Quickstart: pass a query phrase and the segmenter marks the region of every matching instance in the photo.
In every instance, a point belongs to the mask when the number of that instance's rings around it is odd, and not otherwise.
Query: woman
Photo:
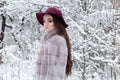
[[[45,29],[46,33],[43,38],[42,43],[43,47],[39,54],[37,61],[37,79],[40,80],[64,80],[68,77],[67,76],[71,74],[72,63],[71,56],[71,47],[70,43],[69,38],[68,36],[65,28],[69,27],[68,26],[65,22],[62,16],[62,14],[60,10],[56,8],[52,7],[51,7],[46,10],[46,11],[42,13],[42,12],[40,13],[36,13],[37,21],[38,19],[39,23],[43,25]]]

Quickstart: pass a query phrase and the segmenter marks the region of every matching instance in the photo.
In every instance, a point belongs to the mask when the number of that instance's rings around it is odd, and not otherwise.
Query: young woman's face
[[[53,18],[51,15],[47,14],[46,13],[43,17],[43,24],[46,32],[47,31],[48,32],[53,30],[54,29],[55,29]]]

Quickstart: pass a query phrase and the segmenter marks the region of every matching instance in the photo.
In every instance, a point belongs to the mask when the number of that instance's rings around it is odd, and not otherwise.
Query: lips
[[[46,28],[48,28],[48,26],[43,26]]]
[[[47,28],[49,27],[44,27]]]

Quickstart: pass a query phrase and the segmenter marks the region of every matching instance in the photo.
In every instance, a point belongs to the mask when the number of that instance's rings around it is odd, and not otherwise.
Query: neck
[[[52,30],[48,32],[47,31],[44,37],[45,40],[49,39],[51,37],[56,34],[57,34],[58,29],[57,31],[57,29],[54,29]]]

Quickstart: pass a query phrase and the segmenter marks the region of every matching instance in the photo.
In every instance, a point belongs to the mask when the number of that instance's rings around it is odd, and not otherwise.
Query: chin
[[[49,32],[51,30],[46,30],[44,31]]]
[[[45,29],[46,32],[49,32],[53,30]]]

